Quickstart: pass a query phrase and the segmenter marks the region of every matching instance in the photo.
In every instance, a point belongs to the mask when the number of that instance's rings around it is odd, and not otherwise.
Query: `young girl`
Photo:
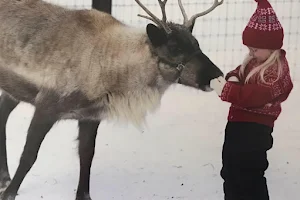
[[[283,29],[270,3],[266,0],[255,0],[258,4],[255,12],[252,16],[243,33],[243,44],[249,48],[249,53],[242,64],[232,71],[227,74],[225,78],[221,77],[211,80],[211,87],[215,90],[222,100],[231,103],[225,133],[225,140],[223,145],[222,158],[222,165],[221,176],[224,180],[223,188],[225,195],[225,200],[269,200],[268,190],[266,180],[264,176],[265,170],[268,168],[267,151],[272,148],[273,142],[272,134],[275,121],[281,113],[281,103],[287,99],[293,87],[285,51],[281,49],[283,41]]]

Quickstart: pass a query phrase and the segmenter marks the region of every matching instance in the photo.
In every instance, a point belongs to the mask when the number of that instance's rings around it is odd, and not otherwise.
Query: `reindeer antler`
[[[224,0],[214,0],[214,2],[212,6],[208,9],[207,10],[200,13],[193,15],[188,21],[188,18],[184,8],[182,4],[181,0],[178,0],[178,3],[181,11],[184,18],[184,22],[183,24],[187,27],[188,27],[192,26],[195,22],[196,18],[197,18],[201,16],[203,16],[214,10],[216,7],[222,4]]]
[[[178,3],[181,11],[184,18],[184,22],[183,23],[184,25],[187,24],[188,20],[188,17],[184,8],[181,0],[178,0]]]
[[[168,34],[169,32],[170,34],[171,30],[167,25],[167,19],[165,10],[165,6],[167,2],[167,0],[158,0],[161,8],[162,14],[162,20],[161,20],[157,17],[144,6],[139,0],[135,0],[136,2],[149,16],[145,16],[145,15],[138,14],[139,17],[142,17],[148,19],[152,21],[163,28]]]
[[[162,20],[165,24],[167,20],[165,8],[167,1],[168,0],[161,1],[163,0],[158,0],[161,8],[163,19]]]

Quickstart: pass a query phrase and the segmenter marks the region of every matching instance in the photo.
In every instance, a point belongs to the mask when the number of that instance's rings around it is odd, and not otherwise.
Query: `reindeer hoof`
[[[11,181],[10,177],[8,176],[2,176],[0,182],[0,200],[15,200],[16,195],[10,194],[8,194],[4,191],[6,191],[6,189],[10,183]]]
[[[89,194],[85,194],[82,196],[78,196],[77,195],[76,200],[92,200]],[[0,200],[2,200],[1,198]]]
[[[15,200],[16,195],[8,194],[6,196],[5,192],[2,192],[0,195],[0,200]]]
[[[11,181],[10,178],[2,178],[2,180],[0,180],[0,196],[5,190],[7,188]],[[0,198],[0,200],[2,200],[1,197],[1,195]]]

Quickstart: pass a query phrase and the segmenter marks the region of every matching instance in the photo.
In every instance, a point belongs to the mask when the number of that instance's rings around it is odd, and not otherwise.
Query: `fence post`
[[[110,14],[111,14],[112,10],[112,0],[92,0],[92,8],[102,11],[106,12]]]

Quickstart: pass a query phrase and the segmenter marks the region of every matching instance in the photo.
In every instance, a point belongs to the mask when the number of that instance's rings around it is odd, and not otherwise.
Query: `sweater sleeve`
[[[222,93],[220,97],[223,101],[226,101],[237,105],[243,107],[248,108],[255,107],[259,107],[263,106],[268,103],[271,102],[277,98],[281,98],[283,96],[288,96],[291,91],[293,87],[289,71],[285,72],[277,81],[273,82],[275,78],[270,78],[266,80],[268,82],[265,84],[260,83],[256,84],[248,84],[242,85],[240,84],[236,84],[232,82],[227,82],[224,87]],[[283,100],[285,99],[287,98],[283,98]]]

